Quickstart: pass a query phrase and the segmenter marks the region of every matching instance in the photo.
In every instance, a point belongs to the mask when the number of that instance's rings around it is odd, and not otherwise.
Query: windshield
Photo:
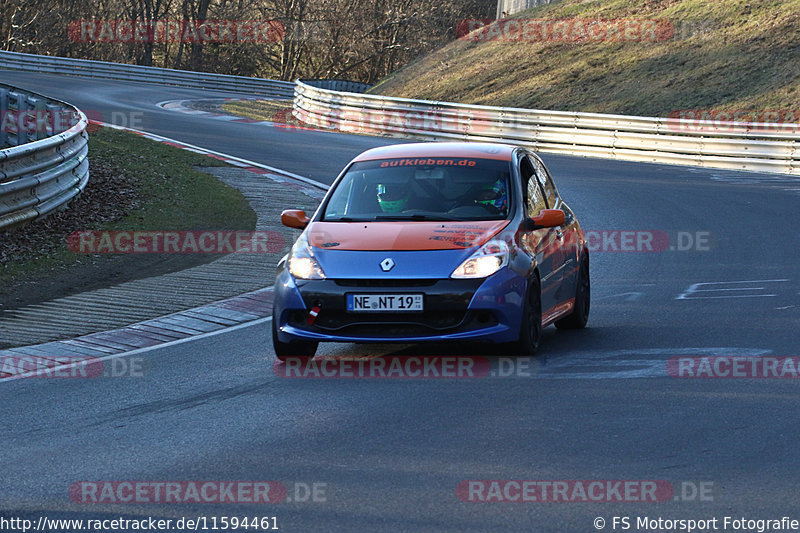
[[[426,220],[493,220],[508,218],[510,209],[509,192],[509,163],[505,161],[467,158],[405,158],[361,162],[353,164],[333,191],[322,215],[323,221]]]

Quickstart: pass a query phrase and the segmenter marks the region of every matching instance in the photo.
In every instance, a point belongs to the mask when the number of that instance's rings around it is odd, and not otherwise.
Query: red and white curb
[[[270,174],[273,179],[283,183],[288,187],[301,191],[312,197],[321,199],[329,186],[306,177],[280,169],[197,146],[154,134],[116,125],[95,121],[89,121],[93,124],[114,129],[126,131],[140,135],[148,139],[164,144],[217,159],[231,165],[245,169],[258,174]],[[291,180],[299,181],[305,186],[295,183]]]
[[[119,357],[225,332],[270,320],[273,300],[273,287],[261,289],[194,308],[108,331],[94,333],[74,338],[21,347],[0,350],[0,382],[57,372],[85,364],[80,358],[89,357],[96,361]],[[328,186],[305,177],[233,156],[217,152],[157,135],[91,120],[93,124],[132,132],[154,141],[210,157],[255,173],[266,175],[286,186],[318,199],[323,197]],[[24,365],[16,364],[26,358],[31,363]],[[76,361],[64,364],[65,357]]]
[[[36,345],[0,350],[0,382],[34,376],[53,375],[73,367],[84,365],[87,358],[98,361],[124,356],[220,333],[271,320],[273,288],[269,287],[192,309],[164,316],[109,331],[94,333],[75,338]],[[18,364],[28,358],[29,364]],[[71,361],[64,364],[65,358]]]
[[[329,130],[308,126],[301,126],[289,124],[282,121],[272,121],[255,119],[222,113],[218,113],[196,109],[186,105],[187,102],[197,101],[195,100],[171,100],[157,103],[156,106],[169,111],[173,111],[205,118],[229,122],[244,123],[254,125],[297,130],[313,131],[330,133]],[[263,98],[254,97],[246,98],[234,98],[204,99],[201,101],[220,102],[243,101],[268,101]],[[288,110],[285,113],[290,114]],[[278,111],[276,118],[280,113]]]

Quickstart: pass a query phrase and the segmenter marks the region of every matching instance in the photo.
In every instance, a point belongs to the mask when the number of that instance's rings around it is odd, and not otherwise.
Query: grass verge
[[[249,230],[255,227],[256,215],[240,192],[195,167],[224,166],[220,161],[149,140],[141,136],[107,128],[101,128],[89,134],[90,180],[84,193],[66,209],[39,221],[8,231],[0,231],[0,310],[16,308],[59,296],[178,270],[210,261],[218,257],[200,254],[173,254],[169,257],[147,254],[91,255],[76,254],[68,249],[66,242],[69,233],[85,230],[191,230],[196,229]]]
[[[643,40],[562,42],[540,40],[515,41],[458,39],[391,75],[370,90],[374,94],[500,106],[652,116],[664,116],[685,109],[753,111],[797,111],[800,91],[800,0],[771,0],[760,2],[734,0],[563,0],[522,12],[513,18],[555,19],[643,19],[667,21],[672,27],[671,37],[650,43]]]
[[[292,114],[292,100],[244,100],[240,101],[233,101],[227,102],[222,105],[222,110],[227,113],[257,120],[267,121],[294,126],[303,126],[303,123],[294,118]]]

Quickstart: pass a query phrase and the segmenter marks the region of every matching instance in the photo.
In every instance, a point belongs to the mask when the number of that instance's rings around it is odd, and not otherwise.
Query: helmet
[[[498,212],[503,213],[507,210],[507,198],[505,182],[500,177],[494,182],[481,187],[476,194],[476,203],[489,207],[495,208]]]
[[[396,213],[405,210],[408,200],[407,188],[402,184],[379,184],[377,197],[380,208],[383,212]]]

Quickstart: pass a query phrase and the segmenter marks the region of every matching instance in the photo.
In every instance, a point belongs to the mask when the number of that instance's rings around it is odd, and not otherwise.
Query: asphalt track
[[[666,361],[675,356],[799,356],[800,282],[797,229],[800,180],[769,175],[543,155],[562,194],[588,230],[608,233],[615,230],[666,232],[678,248],[700,235],[702,246],[652,252],[595,251],[592,256],[593,306],[588,329],[574,333],[547,328],[538,359],[506,362],[517,370],[505,376],[494,359],[495,376],[467,379],[286,379],[274,374],[268,322],[137,354],[148,363],[145,378],[27,379],[0,384],[0,455],[2,459],[1,515],[58,518],[275,516],[282,531],[596,531],[594,519],[604,517],[606,531],[614,528],[613,517],[635,517],[697,519],[729,516],[762,519],[800,516],[798,379],[679,379],[666,375]],[[231,96],[204,91],[3,71],[0,80],[56,97],[109,118],[137,117],[139,124],[122,124],[283,169],[328,183],[349,159],[364,149],[394,140],[215,121],[155,108],[160,101]],[[89,505],[70,501],[69,487],[78,481],[275,480],[286,485],[291,500],[276,504],[165,504]],[[455,491],[460,481],[513,480],[663,480],[673,484],[674,496],[663,502],[462,502]],[[483,355],[481,346],[382,346],[322,345],[320,356],[400,354]],[[317,501],[303,501],[305,484],[325,488]]]

